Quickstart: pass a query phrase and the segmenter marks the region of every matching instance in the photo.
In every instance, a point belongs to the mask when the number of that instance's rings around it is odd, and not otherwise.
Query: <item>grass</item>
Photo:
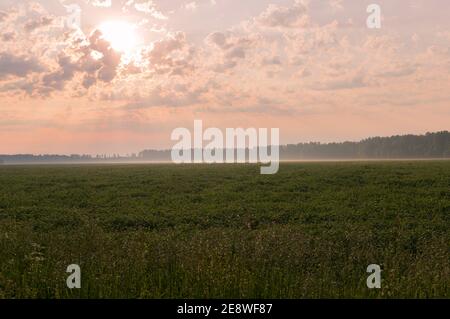
[[[196,165],[12,166],[0,167],[0,298],[334,298],[450,298],[450,161],[428,161],[422,162],[296,163],[282,163],[279,173],[272,176],[260,175],[257,165]],[[382,289],[369,290],[366,285],[366,267],[373,263],[382,265]],[[82,289],[70,290],[65,286],[67,265],[80,264],[82,271]]]

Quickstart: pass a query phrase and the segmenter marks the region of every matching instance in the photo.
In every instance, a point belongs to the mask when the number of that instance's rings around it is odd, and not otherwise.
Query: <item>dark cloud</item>
[[[282,63],[281,58],[278,56],[275,56],[271,57],[267,57],[263,58],[262,63],[263,66],[272,65],[281,65]]]
[[[0,11],[0,22],[2,22],[8,17],[8,13],[4,11]]]
[[[368,87],[369,84],[366,78],[363,74],[355,74],[351,76],[341,79],[325,81],[316,84],[313,89],[320,91],[324,91],[331,90],[329,91],[338,90],[355,89],[359,88]]]
[[[231,33],[214,32],[207,36],[206,41],[209,44],[218,48],[222,55],[222,60],[217,62],[212,68],[215,72],[221,73],[225,72],[234,68],[238,65],[238,61],[246,59],[247,55],[247,51],[254,47],[256,43],[256,38],[249,36],[237,36]]]
[[[7,52],[2,52],[0,55],[0,78],[4,78],[10,76],[24,77],[31,73],[36,72],[40,72],[44,70],[43,66],[39,62],[37,59],[28,57],[21,55],[17,55],[17,56]]]
[[[90,36],[89,41],[88,52],[85,51],[85,56],[79,61],[81,62],[80,69],[87,72],[92,71],[91,66],[96,69],[98,64],[97,80],[98,79],[104,82],[111,82],[115,78],[117,74],[117,70],[120,64],[122,55],[118,52],[112,49],[111,45],[107,41],[103,39],[101,32],[97,30]],[[97,62],[93,61],[92,54],[93,50],[99,52],[102,56]]]
[[[187,43],[185,34],[182,32],[177,32],[177,33],[170,35],[166,38],[154,43],[153,49],[147,53],[146,58],[148,59],[150,67],[150,71],[159,74],[179,75],[182,76],[187,74],[194,70],[194,66],[192,62],[194,53],[194,51],[191,46]]]
[[[207,42],[208,41],[223,49],[226,49],[227,45],[227,38],[225,34],[221,32],[213,32],[215,33],[211,33],[207,38]]]
[[[4,42],[8,42],[12,41],[16,38],[16,34],[13,32],[7,32],[1,35],[1,40]]]
[[[71,61],[70,57],[63,54],[61,54],[58,58],[59,69],[51,73],[47,74],[43,76],[42,82],[45,87],[50,88],[57,90],[63,90],[66,82],[72,80],[75,74],[78,69],[77,65]]]
[[[31,20],[26,23],[24,27],[27,32],[31,32],[39,28],[43,27],[48,26],[53,22],[53,18],[49,17],[39,17],[41,18]]]
[[[77,72],[83,74],[83,79],[81,84],[83,88],[88,89],[94,85],[99,81],[106,82],[111,82],[116,78],[121,60],[121,54],[113,50],[108,42],[102,38],[101,32],[97,30],[91,34],[88,40],[88,44],[80,45],[76,51],[80,55],[78,59],[73,60],[68,56],[62,53],[58,57],[58,68],[54,71],[43,76],[42,81],[42,86],[49,90],[63,90],[67,81],[72,81]],[[92,56],[94,52],[99,54],[98,60]]]

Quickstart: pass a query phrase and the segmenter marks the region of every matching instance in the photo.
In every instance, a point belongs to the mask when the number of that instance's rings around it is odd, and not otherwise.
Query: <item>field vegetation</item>
[[[445,161],[408,162],[284,163],[276,176],[260,175],[258,165],[116,165],[0,166],[0,298],[317,298],[321,297],[380,298],[450,298],[450,161]],[[71,290],[66,287],[66,267],[71,264],[80,264],[82,272],[82,288]],[[366,285],[368,264],[380,264],[382,268],[382,289],[369,290]]]

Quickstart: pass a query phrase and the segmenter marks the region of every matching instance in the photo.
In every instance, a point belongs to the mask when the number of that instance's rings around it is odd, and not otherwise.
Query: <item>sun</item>
[[[130,53],[136,48],[137,44],[137,39],[134,26],[126,22],[116,21],[111,21],[101,24],[98,29],[103,33],[103,38],[111,44],[112,49],[119,52],[124,53]]]

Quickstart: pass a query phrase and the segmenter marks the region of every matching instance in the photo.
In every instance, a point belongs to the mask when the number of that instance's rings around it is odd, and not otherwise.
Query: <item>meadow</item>
[[[0,166],[0,298],[354,298],[450,298],[450,161],[282,163],[277,175],[261,175],[257,165],[177,165],[164,164],[142,165]],[[82,273],[82,288],[70,290],[66,286],[66,267],[71,264],[80,264]],[[366,284],[368,264],[381,264],[382,270],[382,289],[368,289]]]

